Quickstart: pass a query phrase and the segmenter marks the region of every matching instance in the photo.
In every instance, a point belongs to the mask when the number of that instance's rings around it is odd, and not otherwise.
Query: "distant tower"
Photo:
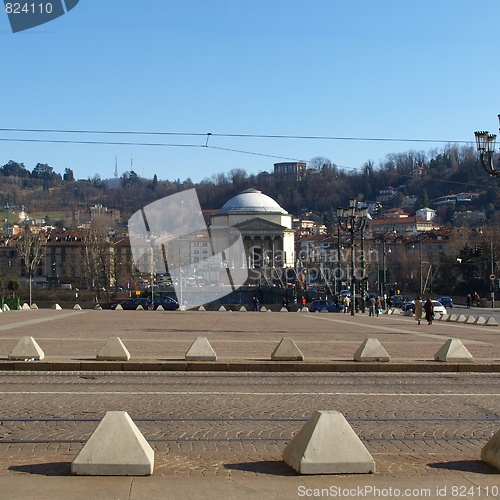
[[[118,178],[118,168],[117,157],[115,154],[115,163],[114,178]]]

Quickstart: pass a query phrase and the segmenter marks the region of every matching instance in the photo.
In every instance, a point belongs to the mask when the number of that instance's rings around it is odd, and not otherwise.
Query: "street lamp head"
[[[486,148],[487,146],[486,152],[489,153],[493,154],[495,152],[496,138],[497,137],[496,134],[488,134]]]
[[[357,202],[356,198],[353,197],[349,199],[349,207],[352,208],[356,208],[357,204]]]
[[[486,151],[488,141],[488,137],[489,133],[486,131],[476,131],[475,134],[476,144],[478,152],[482,152]]]

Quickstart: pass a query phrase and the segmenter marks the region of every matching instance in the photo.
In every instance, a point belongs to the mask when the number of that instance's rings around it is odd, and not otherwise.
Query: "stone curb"
[[[131,361],[124,362],[108,361],[74,361],[62,362],[40,361],[0,361],[0,371],[66,371],[70,372],[109,371],[175,371],[179,372],[202,371],[225,372],[350,372],[379,372],[406,373],[410,372],[427,373],[452,373],[465,372],[488,373],[500,373],[500,363],[445,363],[436,361],[408,363],[386,362],[345,362],[263,361],[248,362],[200,361],[135,362]]]

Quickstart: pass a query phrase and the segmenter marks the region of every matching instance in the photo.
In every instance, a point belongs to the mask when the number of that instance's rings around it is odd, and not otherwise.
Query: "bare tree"
[[[35,234],[27,225],[17,242],[17,248],[19,256],[21,259],[29,278],[29,302],[31,307],[32,301],[32,280],[37,267],[40,263],[45,254],[45,246],[46,240],[45,235],[39,232]]]
[[[83,247],[82,252],[83,270],[85,278],[89,287],[95,291],[97,301],[100,297],[101,287],[105,288],[106,292],[109,293],[110,275],[110,244],[108,234],[104,226],[97,224],[92,224],[90,228],[84,232],[82,239]]]

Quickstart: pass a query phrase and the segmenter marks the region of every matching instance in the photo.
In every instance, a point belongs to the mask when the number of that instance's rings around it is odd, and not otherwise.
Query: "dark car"
[[[168,296],[163,296],[161,297],[155,297],[154,300],[154,307],[152,308],[157,309],[160,305],[162,306],[164,310],[177,310],[179,307],[179,303],[175,300],[172,298]]]
[[[415,309],[415,305],[414,301],[408,301],[403,304],[401,308],[403,312],[410,310],[411,310],[413,314]]]
[[[441,304],[447,308],[453,308],[453,300],[451,297],[447,296],[443,296],[438,299],[438,300]]]
[[[311,302],[309,309],[312,312],[320,312],[325,309],[329,312],[339,312],[344,310],[344,306],[339,304],[338,307],[333,301],[329,300],[315,300]]]
[[[136,310],[138,306],[142,306],[142,308],[146,310],[149,309],[150,303],[150,299],[146,298],[130,298],[118,304],[111,305],[111,309],[115,309],[119,304],[123,310]]]

